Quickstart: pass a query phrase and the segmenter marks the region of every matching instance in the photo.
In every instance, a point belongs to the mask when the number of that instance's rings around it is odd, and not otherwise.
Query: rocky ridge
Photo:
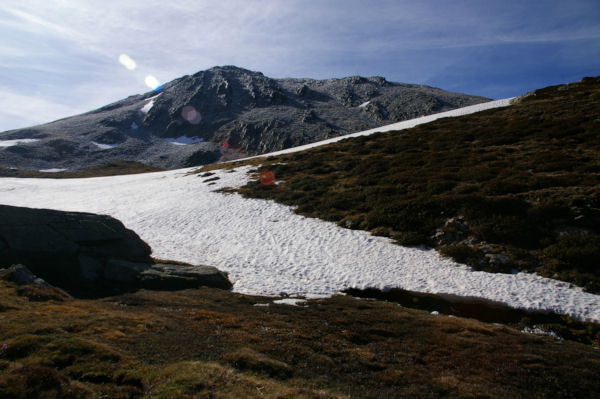
[[[427,86],[390,82],[382,77],[351,77],[324,80],[306,79],[272,79],[259,73],[232,66],[216,67],[174,80],[162,86],[159,91],[132,96],[90,112],[42,125],[0,133],[0,141],[10,141],[15,145],[0,147],[0,166],[30,170],[63,169],[74,170],[115,161],[135,161],[166,169],[206,164],[284,149],[421,116],[488,101],[486,98],[450,92]]]

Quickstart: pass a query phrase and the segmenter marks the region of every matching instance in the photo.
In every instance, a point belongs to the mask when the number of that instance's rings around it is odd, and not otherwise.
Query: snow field
[[[600,321],[600,296],[589,294],[566,283],[523,273],[512,275],[477,272],[439,256],[436,251],[402,247],[394,244],[388,238],[371,236],[368,232],[340,228],[334,223],[295,215],[292,208],[266,200],[244,198],[237,194],[215,193],[218,188],[241,186],[248,181],[248,166],[233,171],[215,171],[220,180],[208,182],[198,175],[187,175],[190,169],[137,175],[65,180],[0,178],[0,204],[108,214],[119,219],[129,228],[137,232],[153,249],[154,257],[215,266],[230,273],[235,292],[273,296],[314,297],[334,294],[351,287],[388,289],[394,287],[429,293],[445,293],[489,299],[522,309],[553,311],[580,319]]]

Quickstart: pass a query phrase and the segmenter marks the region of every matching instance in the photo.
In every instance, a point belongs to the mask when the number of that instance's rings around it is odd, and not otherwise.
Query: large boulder
[[[18,264],[27,265],[35,275],[78,296],[96,295],[117,290],[131,290],[139,288],[168,289],[197,288],[203,285],[224,288],[231,288],[227,274],[208,266],[198,266],[165,262],[157,264],[151,257],[151,249],[136,233],[128,229],[119,221],[109,216],[86,213],[24,208],[0,205],[0,268]]]

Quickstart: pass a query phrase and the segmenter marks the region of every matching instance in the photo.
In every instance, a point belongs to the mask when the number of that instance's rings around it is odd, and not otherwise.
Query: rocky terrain
[[[272,79],[260,73],[231,66],[216,67],[171,81],[156,91],[130,97],[90,112],[42,125],[0,133],[0,166],[28,170],[65,169],[72,170],[118,161],[134,161],[160,168],[169,169],[206,164],[284,149],[424,115],[435,113],[487,101],[486,98],[449,92],[426,86],[389,82],[383,77],[350,77],[324,80],[304,79]]]

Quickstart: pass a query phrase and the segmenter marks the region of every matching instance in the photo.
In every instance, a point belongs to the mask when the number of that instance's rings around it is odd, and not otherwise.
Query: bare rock
[[[147,263],[131,262],[116,260],[110,260],[104,270],[104,279],[110,281],[121,283],[126,283],[141,288],[161,290],[174,290],[194,288],[205,286],[227,289],[231,288],[231,284],[226,273],[220,271],[215,267],[199,265],[194,265],[178,263]]]
[[[226,289],[230,289],[232,285],[228,278],[227,273],[223,272],[212,266],[172,264],[161,264],[155,264],[140,273],[139,278],[142,287],[150,289],[160,289],[165,290],[178,289],[197,288],[201,286],[206,286]]]
[[[111,259],[107,263],[104,269],[104,279],[106,280],[124,283],[137,283],[140,274],[151,267],[150,263],[124,261],[122,260]]]

